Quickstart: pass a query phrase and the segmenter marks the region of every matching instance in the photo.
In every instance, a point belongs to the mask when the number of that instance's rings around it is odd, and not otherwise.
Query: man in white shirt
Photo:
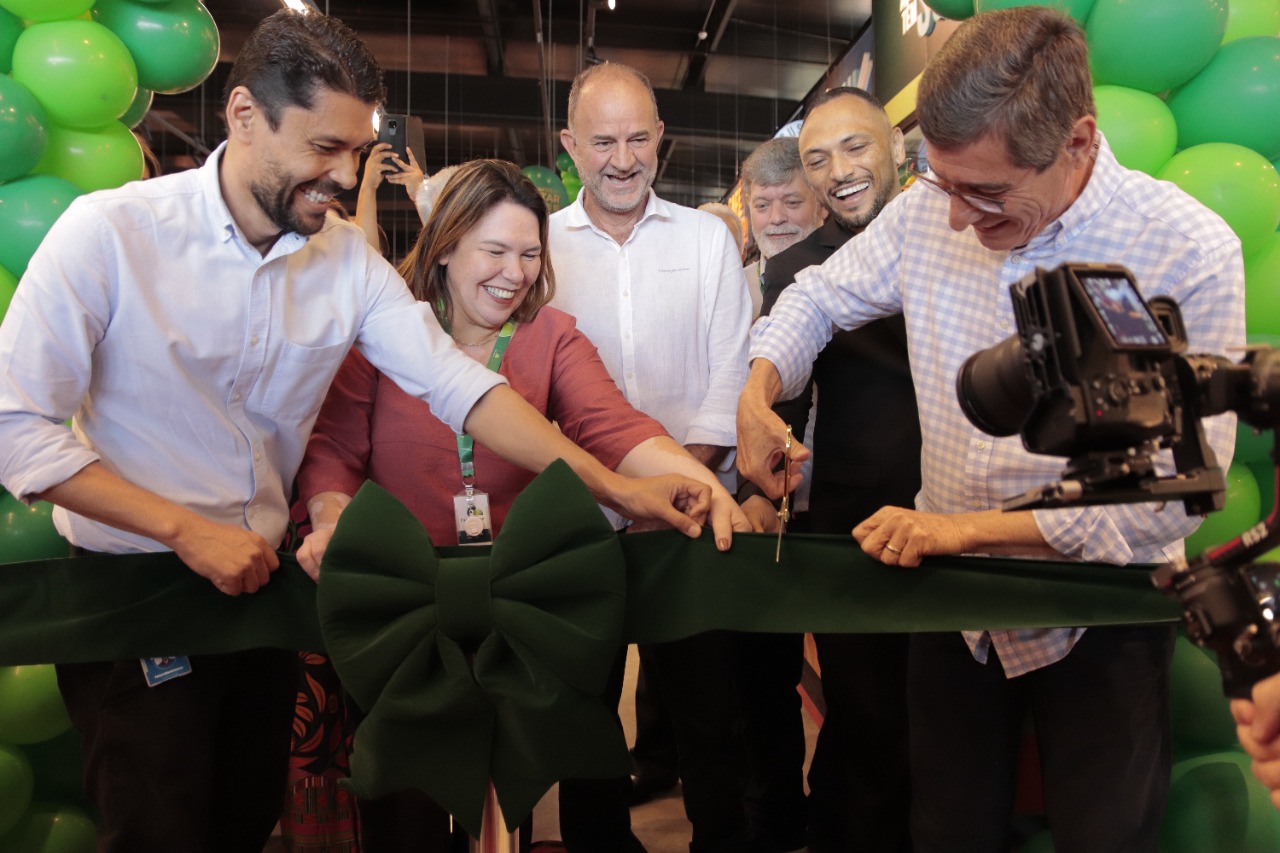
[[[578,167],[584,187],[576,203],[550,217],[550,250],[557,276],[555,306],[572,314],[600,351],[603,362],[632,405],[655,418],[705,465],[718,467],[734,445],[736,397],[745,380],[749,306],[740,258],[727,230],[714,216],[660,200],[651,190],[663,128],[652,89],[642,74],[625,66],[608,63],[587,68],[574,82],[570,95],[567,127],[560,139]],[[732,690],[727,671],[726,637],[707,635],[654,648],[662,687],[675,724],[686,810],[694,829],[691,851],[743,850],[744,817],[739,787],[740,746],[732,732]],[[570,851],[636,849],[635,842],[603,841],[599,807],[589,819],[597,828],[580,836],[574,827],[581,817],[573,785],[561,787],[561,828]]]
[[[827,212],[807,182],[801,162],[797,137],[774,137],[762,144],[743,162],[741,174],[742,191],[752,235],[760,253],[760,259],[744,268],[752,304],[753,318],[759,315],[762,301],[764,273],[767,261],[815,231],[825,220]]]
[[[280,12],[264,21],[243,46],[227,83],[228,139],[200,169],[82,197],[59,219],[32,259],[0,329],[0,481],[16,498],[54,502],[56,526],[77,549],[118,553],[169,551],[227,595],[255,592],[269,581],[288,522],[289,496],[303,448],[331,379],[352,344],[456,429],[464,428],[511,460],[536,470],[563,456],[604,499],[630,514],[671,518],[693,535],[698,526],[672,509],[671,502],[705,504],[706,487],[683,480],[631,481],[614,474],[572,444],[490,372],[461,353],[357,228],[325,217],[333,195],[354,185],[359,154],[372,140],[372,114],[384,96],[381,70],[351,30],[324,15]],[[84,736],[85,784],[101,815],[105,851],[260,852],[281,810],[296,684],[293,652],[257,650],[236,654],[201,656],[166,669],[130,661],[59,666],[59,682],[71,717]]]

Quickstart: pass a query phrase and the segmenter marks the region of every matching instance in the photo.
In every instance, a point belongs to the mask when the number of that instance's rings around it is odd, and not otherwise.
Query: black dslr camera
[[[1065,264],[1050,271],[1038,270],[1010,288],[1019,333],[968,358],[956,378],[960,406],[974,425],[995,437],[1020,433],[1028,452],[1068,457],[1062,479],[1004,501],[1005,510],[1092,504],[1181,500],[1189,514],[1205,514],[1223,508],[1226,478],[1205,438],[1201,418],[1230,411],[1256,429],[1274,429],[1280,420],[1280,349],[1250,349],[1239,364],[1215,355],[1187,355],[1186,333],[1176,302],[1164,296],[1144,301],[1129,270],[1117,265]],[[1152,573],[1154,584],[1180,599],[1190,638],[1216,652],[1228,696],[1247,697],[1255,682],[1280,670],[1280,564],[1255,564],[1250,561],[1280,543],[1277,509],[1269,517],[1232,541],[1209,549],[1189,563],[1162,566]],[[1155,460],[1162,448],[1171,450],[1175,472],[1162,475]]]

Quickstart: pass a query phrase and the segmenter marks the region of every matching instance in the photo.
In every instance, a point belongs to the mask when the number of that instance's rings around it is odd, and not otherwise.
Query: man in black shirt
[[[920,431],[902,316],[896,315],[850,332],[838,331],[813,365],[818,397],[812,443],[805,439],[810,392],[775,407],[798,439],[811,446],[814,461],[806,531],[844,534],[885,505],[911,507],[920,485]],[[903,634],[816,635],[826,712],[809,774],[809,848],[812,853],[910,850],[906,701],[907,636]],[[810,104],[798,142],[807,181],[830,213],[822,227],[772,259],[764,275],[764,315],[802,268],[821,263],[869,223],[899,191],[898,168],[905,160],[903,138],[873,96],[860,89],[843,87],[827,91]],[[757,495],[743,506],[765,522],[774,508]],[[799,677],[798,659],[789,675],[791,690]]]

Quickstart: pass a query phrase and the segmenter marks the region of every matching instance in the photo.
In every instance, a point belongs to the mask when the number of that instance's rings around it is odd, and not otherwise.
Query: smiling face
[[[576,164],[585,191],[584,204],[593,218],[601,212],[616,217],[638,217],[646,202],[648,190],[656,174],[658,147],[662,137],[663,125],[658,119],[649,93],[641,82],[624,71],[607,71],[592,78],[582,88],[569,129],[561,132],[561,140]]]
[[[845,228],[855,230],[865,227],[899,191],[898,168],[906,159],[901,132],[892,126],[882,110],[855,95],[842,95],[818,106],[805,119],[799,137],[799,149],[807,181],[819,199]]]
[[[751,184],[748,200],[748,211],[752,233],[764,258],[771,258],[809,234],[821,224],[823,209],[808,186],[802,173],[798,170],[789,182],[775,185]]]
[[[234,206],[230,197],[227,201],[237,222],[254,245],[271,244],[280,233],[292,231],[306,236],[317,232],[322,226],[332,198],[342,190],[354,187],[360,154],[372,139],[372,115],[375,107],[352,96],[326,89],[316,91],[311,109],[290,105],[282,109],[278,126],[273,129],[247,89],[237,88],[229,99],[228,114],[232,121],[242,122],[231,129],[246,145],[243,156],[234,157],[234,173],[225,162],[221,180],[243,186],[254,203]]]
[[[542,249],[537,217],[528,208],[510,201],[503,201],[494,206],[475,226],[464,234],[453,249],[441,256],[438,262],[445,267],[445,281],[450,297],[452,333],[459,342],[474,343],[500,328],[521,304],[538,277],[542,264]]]
[[[978,210],[955,194],[950,197],[949,224],[957,232],[972,226],[978,240],[985,248],[995,251],[1008,251],[1024,246],[1059,217],[1078,197],[1091,173],[1095,150],[1095,121],[1090,115],[1078,121],[1069,140],[1056,160],[1042,172],[1014,164],[1004,139],[990,133],[967,145],[951,149],[931,147],[929,151],[930,171],[939,184],[954,191],[976,194],[1001,200],[1004,208],[1000,213],[988,213]]]

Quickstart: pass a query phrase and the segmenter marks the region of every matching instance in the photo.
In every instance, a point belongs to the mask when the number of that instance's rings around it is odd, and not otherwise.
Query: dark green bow
[[[623,775],[629,768],[622,731],[599,697],[621,640],[626,590],[626,569],[619,541],[583,484],[563,462],[556,462],[519,496],[491,550],[443,560],[414,516],[382,488],[367,482],[344,513],[324,558],[318,604],[325,643],[343,683],[367,714],[358,729],[351,765],[353,786],[362,796],[378,796],[413,786],[427,793],[477,836],[487,787],[491,780],[509,827],[519,825],[550,786],[561,778]]]

